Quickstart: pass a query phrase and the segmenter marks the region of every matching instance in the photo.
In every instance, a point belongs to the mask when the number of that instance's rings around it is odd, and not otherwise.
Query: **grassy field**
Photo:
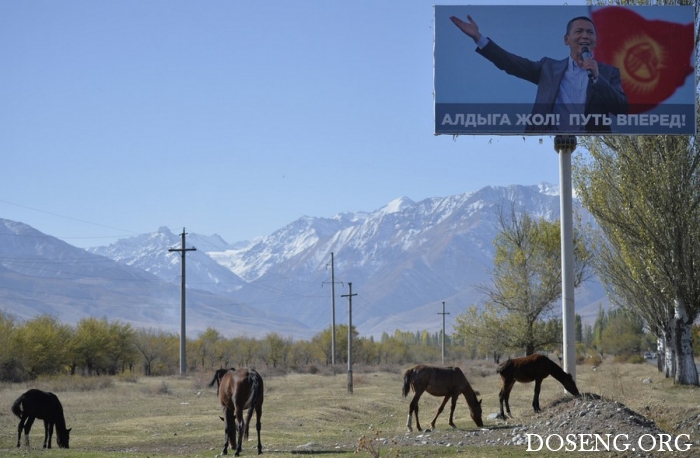
[[[28,384],[7,384],[0,386],[0,454],[6,456],[56,456],[87,457],[107,456],[160,457],[170,456],[213,457],[220,453],[223,445],[223,424],[215,389],[205,387],[214,373],[182,377],[126,378],[115,377],[42,380]],[[418,432],[407,433],[405,426],[409,400],[401,397],[402,367],[391,371],[365,372],[356,367],[354,378],[354,394],[347,394],[347,374],[332,375],[308,374],[271,375],[260,370],[266,382],[262,421],[263,454],[279,457],[319,456],[350,457],[360,448],[359,456],[421,456],[511,457],[522,456],[524,447],[472,447],[455,444],[422,445]],[[656,421],[662,428],[671,431],[676,423],[690,414],[700,413],[700,399],[697,389],[674,386],[672,380],[665,380],[651,364],[619,364],[606,361],[596,370],[586,366],[577,367],[577,378],[580,391],[598,394],[620,402]],[[64,406],[68,427],[72,428],[70,450],[42,451],[43,423],[37,420],[30,435],[33,448],[16,448],[18,419],[10,412],[11,403],[31,386],[55,392]],[[486,420],[487,414],[498,411],[499,382],[493,364],[481,362],[460,365],[483,400],[485,427],[507,427],[493,420]],[[515,419],[530,416],[533,385],[516,384],[511,395],[511,408]],[[540,404],[544,407],[562,396],[563,388],[549,377],[543,383]],[[441,400],[425,394],[420,401],[420,418],[427,427]],[[469,417],[467,409],[462,398],[455,412],[455,422],[459,430],[466,432],[478,430]],[[449,406],[439,419],[434,434],[450,429],[447,423]],[[255,439],[244,443],[243,456],[256,456]],[[392,444],[394,436],[413,439],[410,445]],[[644,378],[651,378],[653,383],[641,383]],[[251,440],[256,435],[251,428]]]

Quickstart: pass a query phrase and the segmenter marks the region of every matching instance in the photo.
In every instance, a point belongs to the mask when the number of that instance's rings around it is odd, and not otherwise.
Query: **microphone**
[[[583,47],[581,52],[581,56],[584,60],[592,58],[592,55],[588,47]],[[589,69],[588,68],[587,73],[587,74],[590,79],[594,78],[593,72]]]

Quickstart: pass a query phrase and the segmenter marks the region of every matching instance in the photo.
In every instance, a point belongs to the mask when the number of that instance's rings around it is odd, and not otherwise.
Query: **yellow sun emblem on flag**
[[[623,45],[614,54],[614,65],[621,70],[621,76],[625,90],[642,94],[653,92],[660,81],[666,64],[666,53],[661,45],[646,35],[639,35],[627,38]]]

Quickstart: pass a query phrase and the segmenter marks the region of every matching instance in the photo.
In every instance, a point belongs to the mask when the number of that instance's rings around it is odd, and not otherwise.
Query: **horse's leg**
[[[260,435],[261,427],[261,420],[262,408],[260,404],[255,408],[256,412],[256,427],[258,443],[257,446],[258,454],[262,454],[262,447]]]
[[[504,379],[501,389],[499,393],[499,397],[500,411],[499,418],[506,419],[504,408],[504,403],[506,408],[508,415],[512,417],[509,405],[509,395],[513,387],[515,381],[507,382]]]
[[[29,438],[29,434],[32,426],[35,419],[35,417],[31,416],[29,416],[26,421],[24,427],[25,438],[24,443],[25,441],[25,445],[28,449],[30,447]]]
[[[509,404],[509,399],[510,393],[512,390],[515,384],[515,380],[514,380],[506,387],[505,402],[506,410],[508,414],[508,416],[512,418],[512,415]]]
[[[44,420],[44,427],[45,433],[43,445],[43,448],[47,448],[47,444],[49,449],[51,448],[50,440],[49,439],[50,435],[49,432],[51,427],[51,423],[47,420]]]
[[[448,395],[444,397],[444,398],[436,413],[435,417],[433,419],[430,424],[432,429],[434,429],[435,428],[435,424],[438,417],[443,410],[450,396]]]
[[[538,413],[542,410],[540,410],[539,401],[539,396],[541,387],[542,379],[536,379],[535,382],[534,396],[532,405],[535,412]]]
[[[237,441],[236,451],[234,456],[239,456],[242,449],[242,441],[244,433],[245,427],[243,415],[243,410],[244,409],[240,408],[236,409],[235,416],[235,423],[238,434]]]
[[[23,428],[24,428],[25,422],[27,420],[27,416],[26,415],[22,415],[18,427],[18,432],[17,447],[19,448],[20,446],[21,436]]]
[[[412,415],[415,411],[416,425],[417,429],[420,431],[423,429],[421,429],[418,417],[418,402],[423,392],[422,390],[416,390],[409,407],[409,412],[407,420],[407,427],[409,431],[412,431],[412,425],[411,427],[412,419]]]
[[[222,454],[225,455],[228,453],[228,447],[230,442],[232,449],[236,443],[231,441],[231,431],[233,423],[232,413],[227,407],[223,407],[225,439]],[[235,435],[233,439],[235,442]]]
[[[451,408],[450,413],[449,424],[452,428],[456,428],[456,426],[453,421],[453,416],[459,396],[459,393],[456,394],[452,396]]]

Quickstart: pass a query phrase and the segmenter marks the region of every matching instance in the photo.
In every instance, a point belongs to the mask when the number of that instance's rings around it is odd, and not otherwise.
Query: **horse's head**
[[[482,400],[478,400],[473,406],[470,406],[470,415],[472,419],[478,427],[483,427],[482,414],[481,404]]]
[[[568,392],[577,397],[579,397],[580,393],[573,378],[571,374],[567,373],[565,373],[565,381],[563,382],[562,383]]]
[[[70,428],[63,431],[57,429],[57,443],[59,447],[60,448],[64,448],[68,449],[69,447],[69,434],[72,428]]]

